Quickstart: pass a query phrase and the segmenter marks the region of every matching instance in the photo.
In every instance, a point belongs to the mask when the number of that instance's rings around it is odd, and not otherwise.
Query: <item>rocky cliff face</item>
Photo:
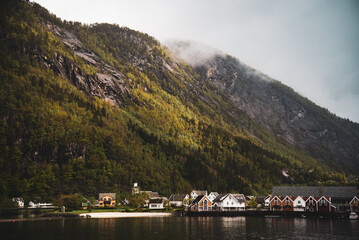
[[[125,76],[115,68],[106,63],[90,50],[83,45],[75,35],[51,23],[46,23],[45,26],[49,30],[64,43],[64,45],[71,49],[77,56],[81,58],[87,63],[97,68],[97,73],[93,75],[86,74],[77,66],[67,58],[62,55],[55,53],[52,59],[47,59],[43,62],[54,71],[57,73],[67,77],[78,89],[108,101],[114,105],[122,105],[130,96],[128,85],[125,81]]]
[[[168,44],[177,56],[182,57],[194,67],[195,71],[192,72],[179,63],[158,52],[159,43],[151,38],[147,41],[140,37],[130,30],[122,29],[116,33],[118,38],[132,43],[134,47],[121,49],[121,54],[114,55],[116,58],[128,63],[142,73],[152,72],[155,79],[160,82],[173,76],[181,80],[181,84],[185,84],[188,91],[184,91],[181,87],[169,87],[165,82],[161,83],[162,87],[172,95],[177,88],[187,100],[192,102],[194,98],[198,98],[206,104],[220,107],[220,103],[210,98],[202,91],[204,82],[209,82],[218,88],[220,94],[227,95],[239,111],[244,112],[247,117],[258,123],[275,136],[278,141],[282,141],[303,151],[332,167],[340,166],[342,170],[352,169],[359,172],[359,128],[358,124],[339,118],[301,96],[288,87],[273,79],[247,66],[231,56],[225,55],[214,49],[206,50],[207,46],[201,45],[201,50],[192,53],[199,48],[184,42]],[[79,89],[91,95],[99,97],[115,105],[122,105],[132,98],[130,89],[133,81],[116,68],[106,63],[92,51],[86,47],[76,35],[53,24],[47,22],[45,26],[81,59],[97,68],[96,74],[92,75],[85,74],[81,69],[64,56],[55,53],[52,59],[41,59],[45,64],[56,72],[65,76]],[[222,113],[235,118],[238,117],[238,111],[222,111]],[[237,118],[236,123],[252,132],[241,120]],[[201,82],[195,75],[200,74]]]
[[[277,137],[278,140],[282,139],[291,145],[303,150],[315,158],[320,159],[327,164],[331,166],[341,166],[342,169],[352,168],[359,172],[359,125],[355,123],[337,117],[326,110],[317,106],[288,87],[249,67],[232,57],[218,55],[209,59],[201,65],[196,67],[203,80],[211,82],[228,95],[238,108],[243,111],[252,119],[258,122]]]

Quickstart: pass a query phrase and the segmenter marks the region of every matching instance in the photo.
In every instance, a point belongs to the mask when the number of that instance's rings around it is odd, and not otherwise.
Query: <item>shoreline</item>
[[[118,218],[137,217],[168,217],[172,216],[172,213],[158,212],[98,212],[96,213],[87,213],[79,214],[80,217],[85,218]]]

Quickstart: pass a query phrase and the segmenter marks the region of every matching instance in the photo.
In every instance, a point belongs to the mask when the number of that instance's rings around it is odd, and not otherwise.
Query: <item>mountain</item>
[[[256,75],[243,71],[237,59],[221,54],[207,55],[193,66],[180,59],[151,36],[123,27],[107,24],[95,24],[89,25],[61,20],[36,3],[18,0],[5,3],[1,8],[0,33],[0,117],[0,198],[23,196],[25,200],[36,198],[46,200],[62,194],[80,193],[89,196],[95,196],[100,192],[117,192],[121,198],[129,195],[133,182],[137,181],[143,189],[155,191],[168,195],[173,192],[187,192],[194,187],[226,192],[239,191],[248,194],[268,194],[272,186],[287,182],[302,184],[333,184],[348,183],[344,173],[359,173],[354,165],[359,159],[346,157],[353,153],[358,139],[357,125],[331,115],[286,87],[273,81],[273,85],[278,84],[276,97],[293,100],[293,107],[300,103],[305,106],[305,110],[323,118],[327,128],[333,126],[340,141],[345,141],[350,147],[342,147],[343,157],[340,164],[333,153],[327,153],[328,159],[319,157],[297,144],[286,140],[300,132],[297,127],[287,134],[281,127],[273,128],[274,122],[265,120],[279,113],[268,109],[264,118],[255,117],[272,91],[265,86],[272,85]],[[284,108],[284,115],[291,116],[291,112]],[[353,166],[349,171],[342,166]],[[321,145],[315,145],[311,144],[321,151]],[[290,125],[286,119],[282,124]],[[305,101],[310,107],[299,101]],[[246,100],[248,105],[243,107]]]
[[[359,124],[338,117],[327,110],[316,105],[308,99],[301,96],[292,89],[254,69],[242,63],[237,59],[196,43],[181,41],[172,41],[167,44],[172,51],[189,62],[201,76],[201,79],[212,83],[228,96],[238,109],[242,111],[250,118],[256,121],[267,130],[276,137],[277,141],[282,141],[305,152],[311,156],[334,168],[355,172],[359,172]],[[193,62],[193,57],[199,55],[206,56],[199,62]]]

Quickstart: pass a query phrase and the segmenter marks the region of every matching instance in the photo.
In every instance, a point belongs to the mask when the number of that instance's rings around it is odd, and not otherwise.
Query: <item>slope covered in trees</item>
[[[232,102],[211,83],[201,81],[197,73],[189,66],[173,58],[157,41],[148,35],[114,25],[103,24],[85,25],[60,20],[39,5],[25,1],[11,1],[1,7],[0,39],[1,43],[0,54],[0,198],[22,196],[26,199],[50,200],[59,194],[81,193],[88,196],[94,196],[99,192],[116,192],[123,196],[129,193],[133,181],[138,181],[143,189],[148,189],[168,195],[172,192],[188,192],[192,187],[225,192],[238,191],[247,194],[263,194],[269,192],[272,186],[283,182],[282,169],[299,169],[307,175],[307,179],[297,179],[301,183],[346,182],[344,174],[336,172],[299,151],[279,142],[269,133],[234,107]],[[110,85],[111,80],[118,85]]]

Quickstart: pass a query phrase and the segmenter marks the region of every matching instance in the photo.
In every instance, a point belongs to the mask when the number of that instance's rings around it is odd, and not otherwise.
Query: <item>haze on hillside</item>
[[[36,1],[63,19],[87,23],[102,22],[115,23],[148,33],[163,42],[169,39],[186,39],[204,43],[238,58],[243,62],[274,78],[292,87],[301,94],[342,117],[359,122],[359,48],[358,44],[359,40],[359,2],[354,0],[341,1],[337,0],[304,0],[300,1],[290,0],[264,0],[192,1],[188,0],[180,1],[165,1],[161,0],[149,1],[142,0],[130,1],[126,0],[118,1],[111,0],[95,1],[60,1],[38,0]]]

